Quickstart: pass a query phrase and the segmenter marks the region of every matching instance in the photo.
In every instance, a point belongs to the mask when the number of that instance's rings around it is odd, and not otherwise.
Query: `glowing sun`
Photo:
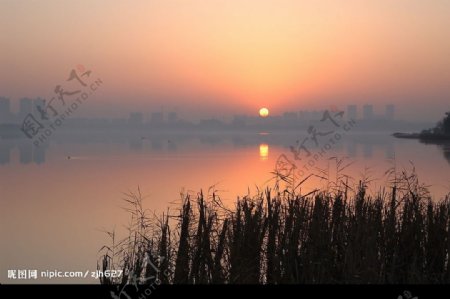
[[[268,116],[269,114],[269,110],[266,108],[261,108],[259,111],[259,113],[260,117],[264,118]]]

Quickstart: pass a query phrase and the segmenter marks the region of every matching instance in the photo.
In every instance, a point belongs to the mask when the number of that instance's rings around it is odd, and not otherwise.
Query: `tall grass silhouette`
[[[173,215],[166,213],[159,217],[144,210],[140,191],[127,194],[125,199],[131,219],[127,238],[117,243],[114,232],[110,233],[112,244],[102,248],[98,269],[103,270],[123,269],[125,274],[119,279],[101,278],[101,284],[127,284],[132,280],[144,284],[157,280],[163,283],[184,284],[306,284],[344,283],[348,284],[413,283],[450,283],[450,196],[436,202],[431,199],[426,187],[420,183],[415,171],[397,173],[393,168],[386,172],[390,176],[389,186],[373,195],[368,192],[369,179],[365,178],[351,188],[348,176],[340,175],[323,190],[318,190],[302,195],[298,190],[305,180],[295,180],[289,175],[276,174],[276,181],[273,188],[260,191],[253,196],[238,197],[232,209],[225,207],[217,194],[213,191],[209,196],[199,192],[195,197],[185,194],[179,208]],[[342,171],[344,165],[341,160],[336,160]]]

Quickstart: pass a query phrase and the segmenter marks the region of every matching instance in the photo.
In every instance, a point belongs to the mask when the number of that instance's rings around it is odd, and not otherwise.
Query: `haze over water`
[[[229,117],[234,114],[254,114],[262,107],[268,107],[275,115],[290,111],[322,109],[331,105],[344,106],[348,104],[395,104],[398,108],[399,118],[437,121],[448,108],[450,72],[450,19],[450,2],[443,0],[429,2],[418,0],[345,1],[265,0],[226,1],[180,0],[135,1],[133,5],[102,0],[92,1],[49,0],[33,1],[2,0],[0,6],[0,35],[2,39],[2,54],[0,58],[0,96],[10,97],[16,108],[21,97],[37,97],[50,98],[56,85],[67,79],[69,70],[80,64],[90,69],[104,81],[104,88],[79,114],[100,117],[126,116],[131,111],[176,110],[182,118]]]
[[[394,167],[398,171],[415,169],[422,183],[428,185],[432,200],[440,200],[450,192],[450,143],[426,144],[415,140],[395,139],[390,135],[396,131],[415,132],[431,127],[450,110],[450,2],[443,0],[314,1],[298,0],[173,0],[135,1],[133,5],[103,0],[91,1],[50,0],[32,1],[0,0],[0,235],[2,239],[0,262],[0,283],[99,283],[94,279],[12,280],[7,278],[7,269],[26,269],[74,271],[96,270],[99,249],[110,241],[103,230],[115,230],[122,237],[129,217],[122,209],[124,193],[141,191],[146,209],[159,213],[176,210],[182,194],[196,195],[201,190],[211,196],[213,189],[231,209],[236,199],[274,185],[274,170],[280,157],[288,157],[306,175],[326,172],[328,180],[312,177],[301,186],[303,195],[317,188],[327,189],[336,177],[336,159],[343,159],[352,165],[343,171],[349,178],[349,185],[355,187],[361,179],[371,180],[370,190],[375,193],[390,186],[386,171]],[[324,152],[325,141],[310,145],[311,158],[302,160],[296,159],[291,148],[314,133],[328,140],[336,135],[326,132],[340,128],[342,136]],[[343,121],[356,120],[355,126],[347,132],[332,123],[327,127],[319,121],[324,113],[340,113]]]
[[[1,207],[1,233],[3,240],[1,269],[17,268],[77,270],[95,270],[97,251],[110,241],[102,231],[116,229],[118,236],[124,236],[124,227],[128,222],[128,214],[121,208],[126,205],[122,200],[125,192],[138,192],[138,186],[145,197],[144,204],[145,208],[159,213],[166,212],[169,207],[175,215],[182,193],[195,195],[202,189],[205,194],[211,194],[214,189],[228,207],[232,207],[237,196],[256,194],[257,188],[274,187],[273,172],[277,160],[282,154],[292,157],[288,148],[300,135],[288,134],[278,136],[255,134],[214,134],[192,135],[149,135],[144,140],[140,137],[99,135],[94,134],[82,141],[75,138],[56,137],[46,148],[37,149],[27,140],[5,140],[1,141],[0,189],[2,194]],[[413,161],[422,182],[431,185],[432,196],[436,200],[450,191],[450,150],[449,146],[427,145],[414,140],[399,140],[385,134],[355,134],[347,136],[313,166],[329,170],[331,182],[335,176],[335,163],[330,157],[348,157],[346,161],[355,163],[343,172],[353,178],[349,184],[354,186],[365,177],[376,180],[369,185],[373,192],[389,186],[385,171],[395,164],[398,171],[412,169],[409,161]],[[328,181],[311,178],[304,185],[301,191],[305,194],[315,188],[326,188]],[[93,279],[51,280],[42,279],[35,282],[58,283],[70,282],[98,283]],[[7,281],[6,273],[2,271],[0,281]],[[312,148],[311,152],[318,153],[320,148]],[[316,169],[310,173],[320,174]],[[298,167],[304,166],[297,160]]]

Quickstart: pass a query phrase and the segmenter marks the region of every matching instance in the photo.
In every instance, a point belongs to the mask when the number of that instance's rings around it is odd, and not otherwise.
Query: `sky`
[[[227,117],[233,114],[257,114],[260,107],[268,107],[273,116],[288,111],[323,109],[331,106],[344,107],[349,104],[374,104],[376,112],[382,112],[385,104],[396,104],[399,119],[438,120],[450,107],[450,1],[442,0],[427,1],[415,0],[338,1],[334,0],[309,1],[297,0],[162,0],[139,1],[81,0],[0,0],[0,95],[10,98],[15,106],[21,97],[52,97],[55,86],[65,81],[71,69],[81,64],[103,81],[102,89],[92,97],[80,113],[92,116],[125,116],[131,111],[176,111],[184,118],[213,117]]]

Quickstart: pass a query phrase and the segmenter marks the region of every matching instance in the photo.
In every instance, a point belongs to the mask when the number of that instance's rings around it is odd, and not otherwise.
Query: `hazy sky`
[[[56,85],[67,79],[70,69],[82,63],[105,82],[101,91],[94,95],[84,113],[108,115],[121,111],[125,116],[130,110],[143,109],[176,109],[180,115],[188,117],[212,115],[218,117],[232,113],[249,114],[256,113],[261,106],[266,106],[275,114],[290,110],[325,108],[331,105],[345,107],[348,103],[378,105],[380,112],[386,103],[396,103],[401,117],[441,118],[444,110],[450,110],[450,0],[377,0],[371,1],[349,0],[342,1],[330,0],[310,1],[290,0],[179,0],[122,1],[22,0],[0,0],[0,96],[6,96],[15,101],[22,97],[51,97]]]

